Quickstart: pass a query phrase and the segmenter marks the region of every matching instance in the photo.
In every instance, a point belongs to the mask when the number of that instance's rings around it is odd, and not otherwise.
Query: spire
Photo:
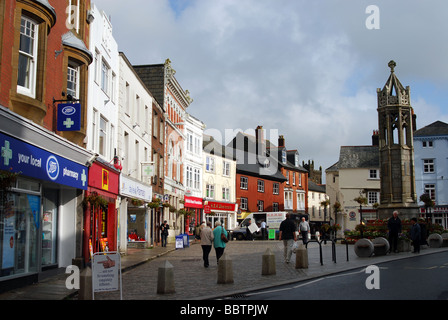
[[[395,69],[397,65],[395,61],[391,60],[388,64],[388,67],[391,69],[391,73],[383,89],[377,89],[378,99],[378,106],[380,107],[388,105],[410,105],[410,88],[408,87],[404,88],[395,73]]]

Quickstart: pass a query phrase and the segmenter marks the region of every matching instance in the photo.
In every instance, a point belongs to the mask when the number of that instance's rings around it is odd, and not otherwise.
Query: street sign
[[[57,131],[80,131],[81,127],[81,104],[77,103],[60,103],[57,108]]]

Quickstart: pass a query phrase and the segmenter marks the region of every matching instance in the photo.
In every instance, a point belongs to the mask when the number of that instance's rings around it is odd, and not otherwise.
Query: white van
[[[262,220],[266,221],[267,229],[270,230],[275,230],[276,234],[279,229],[281,222],[286,219],[286,212],[258,212],[249,214],[234,230],[230,230],[232,239],[242,240],[247,239],[246,233],[246,229],[248,225],[250,219],[253,226],[252,236],[257,239],[262,237],[260,226]]]

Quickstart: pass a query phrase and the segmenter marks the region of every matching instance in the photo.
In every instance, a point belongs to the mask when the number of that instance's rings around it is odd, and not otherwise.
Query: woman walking
[[[219,262],[219,258],[223,255],[225,247],[226,247],[226,242],[223,241],[221,235],[222,233],[227,238],[228,234],[226,230],[222,227],[221,223],[218,219],[215,223],[215,228],[213,231],[214,238],[213,242],[215,250],[217,261],[218,264]]]

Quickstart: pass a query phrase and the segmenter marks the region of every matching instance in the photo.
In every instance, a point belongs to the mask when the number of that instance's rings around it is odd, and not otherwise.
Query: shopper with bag
[[[222,255],[223,255],[226,244],[228,241],[228,234],[227,232],[221,224],[221,221],[217,220],[215,223],[215,228],[213,231],[214,238],[213,243],[214,244],[217,261],[219,264],[219,260]]]

